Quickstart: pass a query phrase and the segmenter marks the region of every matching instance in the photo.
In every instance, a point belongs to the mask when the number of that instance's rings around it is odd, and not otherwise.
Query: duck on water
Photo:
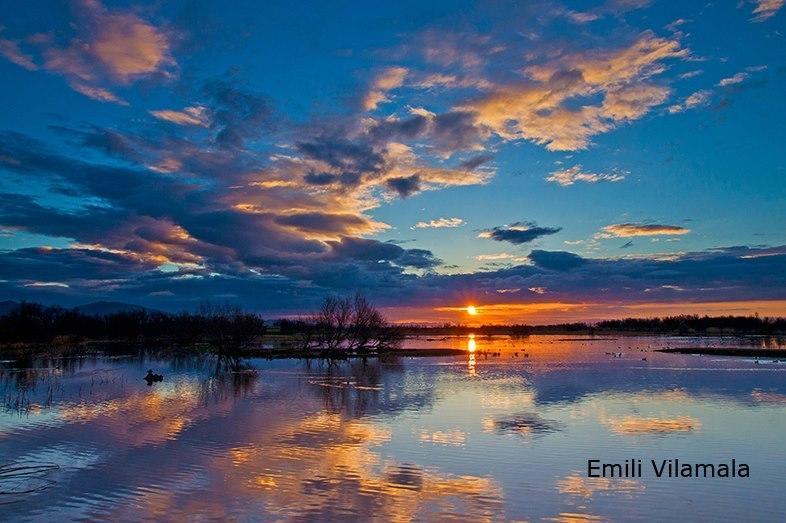
[[[155,382],[159,382],[163,381],[163,375],[153,373],[152,369],[147,370],[147,375],[143,379],[147,382],[148,386],[153,385],[151,384]]]

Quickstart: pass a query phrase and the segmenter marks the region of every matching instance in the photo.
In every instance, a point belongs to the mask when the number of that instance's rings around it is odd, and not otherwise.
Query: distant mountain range
[[[105,301],[96,301],[72,308],[86,315],[105,315],[123,312],[142,311],[155,312],[155,310],[143,306],[121,302]],[[0,302],[0,315],[6,314],[21,304],[10,300]]]
[[[5,315],[19,305],[19,303],[12,300],[0,301],[0,315]]]

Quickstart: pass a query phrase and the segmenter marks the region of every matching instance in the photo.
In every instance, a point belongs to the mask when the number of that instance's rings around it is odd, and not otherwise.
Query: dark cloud
[[[102,164],[95,164],[72,158],[53,152],[39,142],[17,133],[5,132],[0,134],[0,167],[12,172],[39,176],[57,181],[78,189],[85,193],[111,202],[118,206],[136,210],[145,214],[158,215],[170,213],[183,205],[188,193],[194,193],[195,186],[171,177],[157,176],[145,170]]]
[[[393,243],[360,238],[346,237],[339,241],[329,241],[328,243],[331,247],[333,256],[339,259],[346,259],[375,262],[387,261],[403,267],[409,267],[423,269],[434,268],[442,262],[429,251],[422,249],[405,249]]]
[[[219,145],[230,147],[242,147],[246,140],[256,138],[273,127],[273,111],[271,106],[264,96],[242,89],[238,86],[239,80],[230,74],[225,78],[217,78],[207,81],[203,87],[203,93],[209,100],[209,110],[212,129],[216,131],[215,140]]]
[[[464,151],[474,149],[488,137],[488,131],[483,127],[477,124],[475,115],[471,112],[465,111],[452,111],[434,116],[434,128],[432,137],[437,147],[444,151]]]
[[[528,257],[537,267],[545,269],[562,271],[571,269],[582,266],[587,261],[580,256],[573,253],[561,251],[555,251],[533,250]]]
[[[109,129],[93,128],[91,132],[83,133],[79,133],[82,137],[82,145],[99,150],[110,156],[118,157],[137,161],[141,160],[141,156],[134,142],[125,135]],[[67,129],[60,128],[64,132],[74,132]]]
[[[421,137],[428,131],[429,125],[429,120],[426,116],[420,115],[414,115],[405,119],[389,120],[383,120],[377,123],[370,129],[369,134],[372,139],[378,142],[384,142],[392,140],[411,140]]]
[[[407,142],[415,140],[427,140],[436,151],[449,155],[458,152],[476,150],[489,136],[488,130],[476,124],[476,120],[473,113],[465,111],[450,111],[439,114],[416,114],[400,119],[387,119],[374,122],[368,131],[368,137],[373,143],[384,144],[390,141],[396,141]],[[472,169],[478,166],[465,168]]]
[[[372,172],[377,172],[382,169],[384,162],[383,156],[373,148],[370,144],[349,140],[344,137],[320,137],[310,141],[303,141],[296,144],[297,149],[309,158],[324,162],[336,169],[355,173]]]
[[[0,193],[0,224],[6,227],[52,236],[76,238],[92,231],[91,237],[99,237],[107,233],[108,229],[118,225],[122,220],[122,214],[108,208],[97,206],[88,206],[78,211],[70,213],[40,205],[30,196],[18,194]]]
[[[435,257],[431,251],[423,249],[407,249],[395,262],[399,265],[407,267],[411,267],[421,269],[428,269],[433,268],[441,264],[441,260]]]
[[[560,227],[541,227],[532,222],[516,222],[506,226],[500,226],[489,229],[483,230],[480,236],[498,241],[506,241],[515,244],[521,244],[528,243],[544,236],[556,234],[563,229]]]
[[[31,281],[48,282],[81,282],[114,280],[124,280],[143,271],[152,270],[158,266],[154,263],[145,261],[133,256],[110,252],[80,249],[24,248],[8,252],[0,253],[0,271],[6,279],[20,280],[23,284]]]
[[[338,180],[339,176],[334,174],[325,172],[317,173],[312,172],[307,174],[303,179],[308,183],[314,185],[328,185],[333,183]]]
[[[399,194],[402,197],[406,197],[417,192],[421,189],[420,180],[420,176],[416,174],[408,177],[389,178],[386,182],[387,187]]]

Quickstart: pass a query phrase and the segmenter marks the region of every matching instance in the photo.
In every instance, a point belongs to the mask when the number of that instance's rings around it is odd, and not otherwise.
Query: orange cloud
[[[408,69],[401,67],[390,67],[379,74],[372,84],[371,88],[363,99],[363,108],[368,111],[374,110],[382,103],[388,101],[387,94],[389,91],[402,86],[408,73]]]
[[[86,0],[80,3],[79,23],[73,25],[78,34],[64,45],[53,44],[49,38],[37,38],[36,43],[42,48],[43,66],[46,70],[64,75],[74,90],[95,100],[118,103],[128,105],[125,101],[98,84],[109,82],[127,84],[139,77],[155,74],[170,75],[167,69],[176,64],[170,54],[170,38],[168,34],[132,13],[113,11],[105,8],[98,1]],[[35,65],[31,59],[17,52],[19,47],[0,44],[0,52],[9,59],[31,70]]]
[[[523,72],[530,78],[531,83],[503,86],[484,96],[458,108],[475,112],[478,124],[489,128],[504,139],[527,139],[545,146],[549,151],[586,149],[592,136],[609,131],[621,123],[640,118],[653,107],[664,102],[670,93],[668,88],[651,84],[648,80],[666,69],[662,62],[667,59],[688,57],[688,51],[682,48],[677,40],[656,37],[650,32],[645,32],[629,47],[613,51],[588,51],[566,55],[546,63],[525,68]],[[583,98],[599,94],[604,96],[600,105],[585,104],[573,108],[570,103]]]
[[[688,234],[691,230],[680,226],[657,224],[646,224],[624,223],[622,224],[614,224],[603,227],[600,233],[596,235],[599,238],[626,237],[645,236],[668,235],[681,235]]]
[[[98,31],[90,48],[90,52],[110,71],[123,82],[127,82],[135,77],[156,72],[170,63],[168,38],[163,32],[132,14],[112,14],[106,13],[99,16]]]
[[[191,107],[187,107],[181,111],[173,110],[150,110],[150,114],[159,119],[180,125],[192,125],[205,127],[209,125],[209,120],[206,108],[202,106],[195,106]]]

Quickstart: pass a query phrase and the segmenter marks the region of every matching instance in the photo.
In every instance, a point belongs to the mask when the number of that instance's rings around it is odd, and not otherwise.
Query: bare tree
[[[244,312],[238,307],[228,306],[217,306],[203,303],[200,307],[200,315],[204,330],[203,335],[213,351],[220,357],[235,360],[240,358],[245,350],[252,346],[258,337],[265,333],[264,321],[256,314]]]
[[[299,346],[305,350],[317,350],[327,353],[364,353],[395,348],[400,343],[401,337],[399,331],[387,323],[382,315],[365,297],[358,293],[353,297],[329,297],[325,299],[320,310],[307,322],[299,341]]]

